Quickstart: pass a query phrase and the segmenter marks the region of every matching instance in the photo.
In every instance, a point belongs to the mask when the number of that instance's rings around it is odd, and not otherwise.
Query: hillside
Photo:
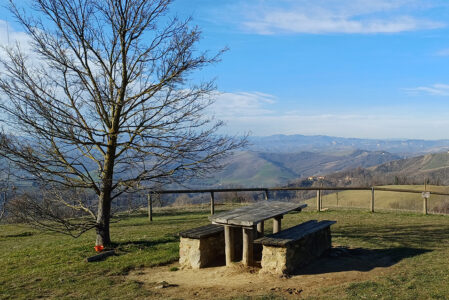
[[[341,171],[359,166],[368,167],[399,159],[400,156],[386,152],[378,151],[374,152],[357,150],[353,151],[326,153],[305,152],[295,153],[274,153],[247,151],[237,153],[230,158],[225,169],[206,180],[199,180],[192,183],[197,186],[201,185],[208,186],[212,185],[221,186],[237,185],[244,186],[272,186],[285,184],[294,179],[300,177],[305,177]]]
[[[301,176],[308,176],[321,175],[337,171],[358,167],[368,167],[378,165],[386,162],[400,159],[402,157],[383,151],[372,151],[357,150],[353,151],[328,153],[304,152],[298,153],[260,153],[260,156],[271,162],[279,164]]]
[[[369,169],[375,172],[382,172],[387,173],[400,172],[406,174],[414,174],[419,173],[424,174],[428,173],[429,174],[449,167],[449,152],[443,152],[441,153],[429,154],[421,156],[394,161],[392,161]]]
[[[417,157],[411,158],[388,162],[374,167],[368,168],[369,172],[373,173],[374,177],[384,176],[390,178],[394,176],[395,183],[404,184],[421,183],[425,180],[430,183],[441,185],[445,185],[449,184],[449,152],[443,152],[441,153],[429,154]]]
[[[427,152],[449,147],[449,140],[432,141],[414,140],[375,140],[348,138],[337,138],[325,136],[279,135],[266,137],[250,137],[251,149],[264,149],[268,151],[245,151],[237,152],[226,161],[226,168],[214,174],[208,178],[201,178],[187,182],[185,186],[193,187],[220,186],[273,186],[291,183],[303,185],[302,180],[310,176],[325,175],[329,182],[341,184],[343,178],[354,178],[348,184],[371,184],[371,180],[383,184],[404,184],[423,183],[424,178],[429,178],[435,184],[449,183],[448,174],[449,160],[447,152],[435,153],[404,159],[400,159],[409,156],[416,152]],[[32,185],[32,181],[18,180],[15,185],[26,188]],[[364,150],[359,149],[378,149],[383,149],[378,151]],[[386,152],[387,148],[394,152]]]
[[[365,168],[361,167],[333,173],[328,173],[325,177],[324,182],[328,185],[348,186],[355,185],[370,185],[399,184],[422,184],[424,183],[438,185],[449,185],[449,152],[435,153],[410,158],[391,161],[375,166]],[[307,178],[303,178],[294,182],[295,184],[303,185],[307,183]]]

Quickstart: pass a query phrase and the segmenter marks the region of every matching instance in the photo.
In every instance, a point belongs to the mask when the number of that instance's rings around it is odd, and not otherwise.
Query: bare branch
[[[53,196],[51,203],[58,203],[69,209],[80,210],[94,221],[97,232],[97,243],[108,243],[111,201],[124,193],[135,191],[138,187],[181,182],[193,177],[205,175],[222,167],[222,160],[233,150],[245,145],[245,140],[217,134],[223,123],[215,120],[206,111],[213,102],[215,87],[213,81],[203,83],[194,81],[191,74],[219,61],[222,51],[214,55],[195,50],[202,34],[198,28],[190,26],[190,19],[181,20],[171,15],[168,10],[171,0],[112,1],[74,0],[32,0],[33,15],[29,15],[15,1],[10,0],[10,8],[32,40],[33,56],[26,56],[18,45],[6,49],[7,58],[0,60],[5,71],[0,76],[0,111],[8,116],[0,136],[0,154],[42,182],[60,188],[89,189],[98,195],[98,209],[95,214],[90,208]],[[48,213],[49,217],[44,223],[57,220],[57,216],[37,203],[34,209],[42,214]],[[59,228],[72,228],[71,223]]]

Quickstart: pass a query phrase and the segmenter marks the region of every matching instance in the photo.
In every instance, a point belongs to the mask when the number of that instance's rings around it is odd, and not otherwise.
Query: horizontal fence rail
[[[449,193],[445,193],[433,191],[423,190],[407,189],[399,189],[380,187],[276,187],[272,188],[236,188],[214,189],[194,189],[172,190],[152,190],[148,192],[151,194],[178,194],[201,193],[210,193],[233,192],[259,192],[282,191],[315,191],[319,190],[324,191],[333,191],[356,190],[365,190],[370,191],[373,189],[377,191],[403,192],[412,193],[417,193],[430,192],[431,194],[449,196]]]
[[[148,212],[150,221],[152,221],[152,196],[164,194],[183,194],[206,193],[210,193],[210,210],[212,215],[215,212],[214,193],[241,192],[264,192],[265,196],[265,200],[269,200],[269,192],[284,191],[317,191],[317,211],[322,211],[322,195],[321,191],[347,191],[354,190],[361,191],[359,190],[371,191],[371,196],[370,211],[374,213],[374,207],[375,191],[397,192],[423,194],[423,213],[427,215],[427,206],[428,196],[424,197],[424,193],[429,193],[434,195],[449,196],[449,193],[438,192],[434,191],[411,189],[399,189],[384,187],[378,187],[374,186],[370,187],[330,187],[320,186],[318,187],[281,187],[263,188],[259,187],[243,188],[221,188],[199,189],[191,189],[159,190],[150,190],[148,193]]]

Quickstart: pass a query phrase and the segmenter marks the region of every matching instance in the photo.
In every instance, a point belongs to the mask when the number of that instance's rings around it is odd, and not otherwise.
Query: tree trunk
[[[108,196],[103,192],[99,198],[98,208],[98,212],[96,224],[96,245],[108,245],[111,243],[109,226],[110,224],[110,213],[111,209],[110,192]]]
[[[113,188],[112,189],[113,183],[114,165],[116,146],[116,138],[115,136],[110,140],[107,153],[105,156],[105,168],[103,172],[102,178],[103,184],[102,189],[98,201],[98,209],[96,225],[96,230],[97,234],[96,241],[96,245],[108,245],[111,243],[109,226],[110,222],[111,203],[112,201],[111,196]]]

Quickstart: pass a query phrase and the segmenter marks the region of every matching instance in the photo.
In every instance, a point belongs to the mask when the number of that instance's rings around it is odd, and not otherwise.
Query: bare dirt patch
[[[169,299],[223,299],[241,296],[277,295],[287,298],[305,297],[320,294],[317,290],[324,288],[348,283],[368,280],[374,277],[382,276],[392,271],[393,266],[398,260],[390,256],[383,250],[344,249],[340,251],[335,251],[302,269],[296,274],[286,277],[277,276],[259,273],[260,268],[245,268],[237,263],[230,267],[215,267],[196,270],[185,270],[171,271],[177,264],[136,271],[129,275],[129,279],[142,283],[143,287],[149,289],[154,297]]]

